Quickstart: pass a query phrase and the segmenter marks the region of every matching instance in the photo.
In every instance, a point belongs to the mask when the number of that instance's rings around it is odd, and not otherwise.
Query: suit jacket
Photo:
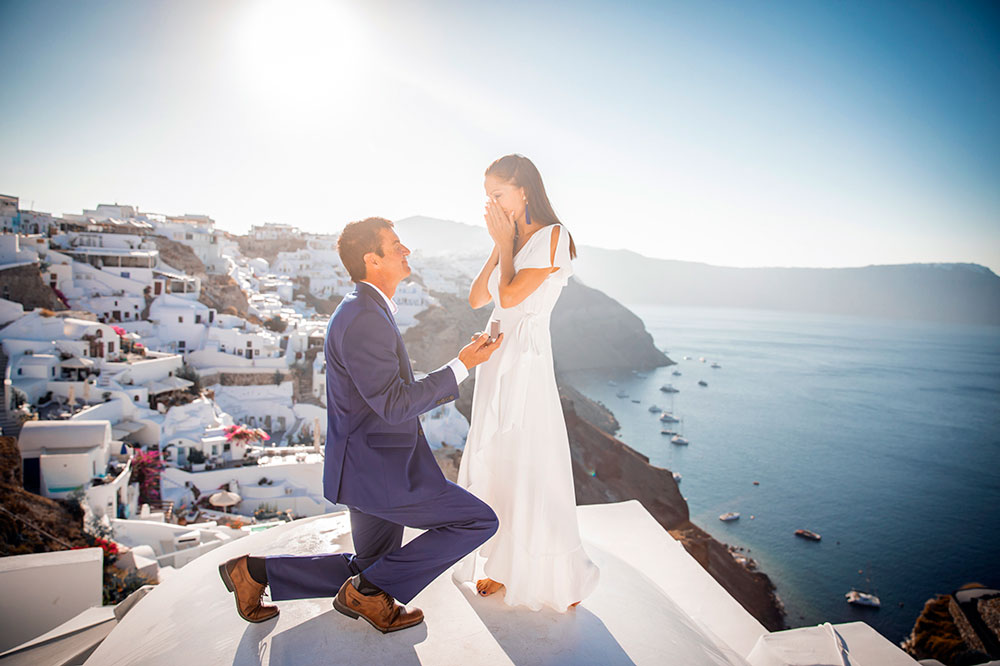
[[[381,295],[367,283],[357,283],[356,290],[345,297],[329,321],[325,344],[327,408],[328,425],[325,449],[324,494],[330,501],[356,507],[362,510],[403,506],[435,496],[445,489],[446,481],[428,445],[417,416],[457,398],[458,388],[453,371],[446,366],[415,382],[406,349],[393,317]]]

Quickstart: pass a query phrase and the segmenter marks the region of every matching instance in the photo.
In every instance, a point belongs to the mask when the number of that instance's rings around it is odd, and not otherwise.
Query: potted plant
[[[206,456],[200,449],[192,449],[188,452],[187,459],[191,466],[193,472],[205,471]]]

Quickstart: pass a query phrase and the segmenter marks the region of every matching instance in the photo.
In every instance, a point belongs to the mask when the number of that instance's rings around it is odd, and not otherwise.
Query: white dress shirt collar
[[[387,296],[380,288],[373,284],[367,281],[363,280],[360,281],[374,288],[378,293],[385,301],[391,313],[394,314],[398,312],[398,308],[397,304]]]

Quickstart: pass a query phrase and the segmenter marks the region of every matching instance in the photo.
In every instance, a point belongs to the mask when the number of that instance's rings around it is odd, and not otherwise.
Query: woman
[[[483,597],[503,590],[507,605],[525,605],[536,611],[547,605],[561,612],[577,604],[595,589],[600,572],[584,551],[579,534],[568,438],[554,374],[549,324],[550,314],[572,272],[571,259],[576,256],[573,240],[554,214],[538,171],[529,158],[511,154],[495,161],[485,172],[485,186],[488,197],[485,218],[495,249],[470,288],[469,303],[474,308],[494,303],[493,320],[497,320],[505,341],[491,359],[477,368],[470,428],[457,481],[493,508],[500,520],[499,530],[485,545],[459,563],[453,576],[459,581],[476,581],[477,590]]]

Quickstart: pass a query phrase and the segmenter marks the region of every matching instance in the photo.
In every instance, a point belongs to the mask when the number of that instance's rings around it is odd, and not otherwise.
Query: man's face
[[[380,276],[384,279],[397,283],[410,275],[411,270],[406,257],[410,254],[410,250],[403,245],[393,229],[384,228],[379,230],[381,242],[382,256],[373,255],[373,261]]]

